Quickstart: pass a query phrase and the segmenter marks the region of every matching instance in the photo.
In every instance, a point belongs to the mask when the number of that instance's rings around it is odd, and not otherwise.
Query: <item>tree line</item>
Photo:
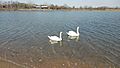
[[[21,3],[17,1],[0,1],[0,10],[4,10],[9,9],[7,10],[15,9],[13,10],[22,9],[28,9],[37,8],[34,6],[39,6],[37,4],[25,3]],[[76,6],[70,7],[66,4],[65,4],[62,6],[60,6],[52,4],[51,5],[43,4],[49,7],[46,9],[57,9],[55,10],[64,9],[79,9],[77,10],[81,9],[85,10],[83,9],[95,10],[99,10],[112,9],[120,9],[119,7],[113,7],[115,8],[111,7],[113,8],[104,6],[100,7],[96,7],[84,6],[85,7],[80,6],[79,8],[77,7],[78,8],[74,7]],[[41,4],[41,6],[42,6],[42,5]]]

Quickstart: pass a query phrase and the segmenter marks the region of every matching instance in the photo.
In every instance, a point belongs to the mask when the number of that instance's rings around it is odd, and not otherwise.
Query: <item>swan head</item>
[[[77,31],[79,28],[80,27],[77,27]]]
[[[60,32],[61,35],[63,32]]]

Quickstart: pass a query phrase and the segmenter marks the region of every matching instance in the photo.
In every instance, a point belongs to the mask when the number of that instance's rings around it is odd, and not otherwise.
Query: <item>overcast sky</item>
[[[14,1],[25,2],[30,3],[28,2],[39,4],[54,4],[61,5],[68,4],[70,6],[77,6],[75,7],[84,6],[94,6],[92,7],[99,6],[105,6],[114,7],[119,6],[120,8],[120,0],[11,0]],[[0,0],[1,1],[11,1],[9,0]]]

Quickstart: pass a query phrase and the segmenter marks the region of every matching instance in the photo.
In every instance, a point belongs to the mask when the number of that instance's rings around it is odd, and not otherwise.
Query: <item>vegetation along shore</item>
[[[66,4],[65,4],[61,6],[56,5],[52,4],[48,5],[49,4],[40,4],[42,5],[27,3],[23,3],[16,1],[3,1],[5,2],[0,1],[0,11],[33,11],[48,10],[65,10],[69,11],[73,10],[78,11],[86,11],[84,10],[93,11],[120,11],[120,8],[118,7],[109,7],[105,6],[97,7],[86,6],[82,7],[83,6],[77,7],[74,6],[70,7]]]

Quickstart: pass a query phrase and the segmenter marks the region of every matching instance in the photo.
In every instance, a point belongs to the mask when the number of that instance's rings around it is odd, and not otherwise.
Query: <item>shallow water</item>
[[[66,68],[67,66],[73,68],[74,64],[78,67],[74,67],[77,68],[81,67],[79,65],[83,64],[83,68],[85,63],[88,67],[89,68],[91,64],[93,66],[90,68],[96,67],[100,67],[101,64],[103,68],[109,68],[111,65],[111,68],[119,68],[120,66],[120,12],[103,12],[75,11],[44,11],[46,12],[39,11],[29,12],[16,11],[14,12],[12,11],[8,12],[0,12],[0,56],[5,59],[12,61],[21,65],[27,66],[31,68],[36,67],[36,68],[43,67],[49,65],[45,68],[48,68],[50,63],[51,61],[51,68],[58,65],[58,68],[61,68],[60,63],[64,67],[67,62]],[[47,36],[50,35],[59,35],[60,30],[64,33],[62,35],[63,41],[59,42],[50,42]],[[76,31],[77,26],[81,27],[80,28],[79,33],[80,31],[80,37],[74,38],[68,37],[66,33],[67,31],[72,30]]]

